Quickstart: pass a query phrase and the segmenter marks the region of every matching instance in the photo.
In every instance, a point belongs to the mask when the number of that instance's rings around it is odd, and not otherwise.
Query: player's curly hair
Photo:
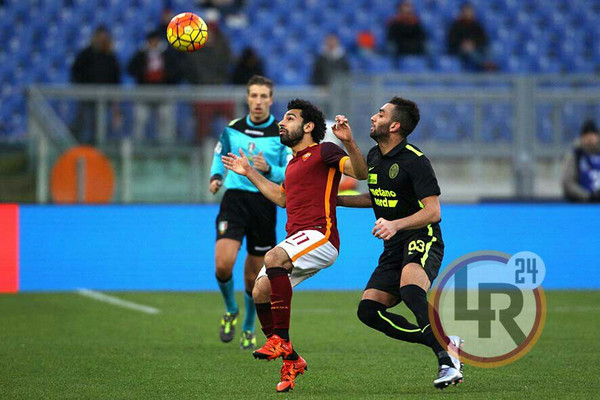
[[[400,134],[405,138],[413,132],[420,119],[420,112],[416,103],[406,99],[398,97],[393,97],[388,103],[395,105],[394,112],[392,116],[392,120],[400,123],[401,127],[400,130]]]
[[[288,110],[295,109],[301,110],[301,116],[303,120],[303,125],[309,122],[313,122],[314,126],[311,135],[315,143],[320,143],[324,138],[326,130],[326,126],[324,114],[319,108],[308,101],[300,99],[293,99],[288,103],[287,108]]]

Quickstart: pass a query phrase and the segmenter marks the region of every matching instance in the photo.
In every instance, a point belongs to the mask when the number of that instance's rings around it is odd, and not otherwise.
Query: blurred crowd
[[[219,27],[220,13],[229,13],[241,6],[240,0],[204,1],[200,4],[209,9],[204,15],[208,26],[210,38],[202,50],[191,54],[180,54],[169,47],[164,38],[167,24],[174,15],[171,9],[165,9],[156,30],[148,33],[146,41],[125,67],[120,65],[112,47],[112,40],[109,30],[103,26],[96,28],[89,45],[78,54],[72,68],[72,81],[76,83],[120,83],[122,70],[130,74],[138,84],[176,84],[182,82],[194,84],[245,84],[248,78],[256,74],[264,75],[264,64],[253,47],[246,47],[237,58],[232,53],[229,39]],[[425,54],[427,47],[427,34],[410,0],[398,4],[397,13],[387,21],[387,43],[379,50],[374,38],[370,32],[360,32],[356,39],[356,47],[361,51],[385,52],[396,59],[404,56]],[[447,32],[447,53],[460,57],[465,70],[474,71],[494,70],[494,65],[487,57],[488,38],[485,29],[478,20],[473,7],[465,2]],[[321,49],[316,50],[311,82],[317,85],[328,85],[335,75],[350,72],[350,65],[344,48],[335,34],[325,36]]]
[[[482,24],[477,18],[474,7],[468,3],[463,3],[457,16],[450,26],[447,32],[447,54],[459,56],[465,71],[473,71],[496,70],[495,65],[487,57],[488,36]],[[387,40],[390,53],[398,57],[409,55],[426,55],[427,43],[426,30],[423,26],[411,1],[402,1],[398,6],[396,15],[388,22],[387,33]]]
[[[229,39],[219,26],[219,22],[223,17],[232,15],[243,6],[242,0],[201,0],[197,4],[205,9],[203,15],[208,26],[209,39],[201,51],[190,53],[179,53],[170,47],[165,39],[166,28],[174,13],[169,7],[165,8],[155,30],[148,32],[145,41],[125,65],[121,65],[113,48],[113,41],[109,29],[104,26],[97,27],[93,33],[89,44],[76,55],[71,71],[71,82],[79,84],[121,84],[123,72],[129,74],[138,85],[153,85],[185,83],[199,85],[220,85],[225,84],[244,85],[252,75],[265,75],[264,62],[254,48],[246,46],[236,58],[233,54]],[[396,15],[391,16],[387,24],[387,43],[383,46],[378,46],[371,32],[358,32],[356,39],[356,50],[365,54],[372,52],[385,52],[396,61],[404,56],[425,55],[427,36],[411,1],[402,1],[398,6]],[[485,29],[477,19],[474,8],[466,2],[459,11],[456,19],[449,28],[447,35],[447,52],[459,57],[465,70],[472,71],[494,70],[494,65],[487,59],[486,50],[488,41]],[[345,50],[336,34],[327,34],[320,49],[316,49],[310,82],[315,85],[327,86],[338,76],[348,74],[352,69]],[[143,128],[148,120],[156,115],[158,127],[162,135],[161,142],[168,142],[173,133],[166,133],[170,111],[164,106],[146,104],[135,108],[136,129],[132,136],[137,140],[142,140],[145,134]],[[221,103],[203,103],[196,106],[199,136],[205,135],[216,115],[225,119],[233,116],[233,105]],[[93,135],[84,133],[96,124],[93,104],[84,102],[79,108],[72,126],[73,131],[81,142],[93,142]],[[113,107],[112,125],[123,123],[118,107]]]

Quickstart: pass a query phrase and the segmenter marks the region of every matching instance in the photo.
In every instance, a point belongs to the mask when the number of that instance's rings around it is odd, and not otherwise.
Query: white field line
[[[157,314],[161,312],[160,310],[152,307],[138,304],[124,300],[95,291],[87,289],[77,289],[76,291],[79,295],[110,304],[120,307],[129,309],[149,314]]]

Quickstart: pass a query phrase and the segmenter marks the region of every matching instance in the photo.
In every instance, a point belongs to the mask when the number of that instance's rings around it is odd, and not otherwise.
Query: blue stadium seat
[[[394,69],[391,61],[388,57],[374,56],[370,56],[366,58],[364,65],[365,70],[371,73],[376,74],[392,72]]]
[[[570,58],[567,59],[567,68],[568,72],[593,73],[597,72],[599,65],[592,60],[585,57],[579,54],[577,54]]]
[[[460,61],[457,57],[445,55],[442,55],[437,57],[434,56],[432,59],[433,65],[435,70],[440,72],[449,73],[456,73],[462,71],[462,65]]]
[[[405,56],[399,58],[398,63],[400,72],[413,73],[424,73],[430,71],[429,62],[425,56]]]
[[[533,70],[531,62],[523,57],[511,55],[506,60],[503,65],[505,70],[512,73],[523,73],[528,72]]]
[[[533,71],[537,72],[546,73],[558,73],[562,72],[562,67],[560,63],[555,59],[545,56],[541,56],[534,60],[533,61]]]

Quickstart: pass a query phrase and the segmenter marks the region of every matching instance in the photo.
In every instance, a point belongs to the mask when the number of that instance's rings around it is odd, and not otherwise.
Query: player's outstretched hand
[[[335,136],[343,142],[351,142],[353,139],[351,128],[348,122],[348,119],[343,115],[336,115],[335,120],[336,121],[331,127],[332,130]]]
[[[375,223],[372,233],[375,237],[385,240],[389,240],[395,235],[398,230],[393,222],[387,220],[383,218],[379,218]]]
[[[252,168],[249,161],[240,147],[239,151],[241,156],[238,156],[229,152],[227,156],[222,156],[222,161],[225,167],[226,168],[240,175],[246,176],[250,172]]]

